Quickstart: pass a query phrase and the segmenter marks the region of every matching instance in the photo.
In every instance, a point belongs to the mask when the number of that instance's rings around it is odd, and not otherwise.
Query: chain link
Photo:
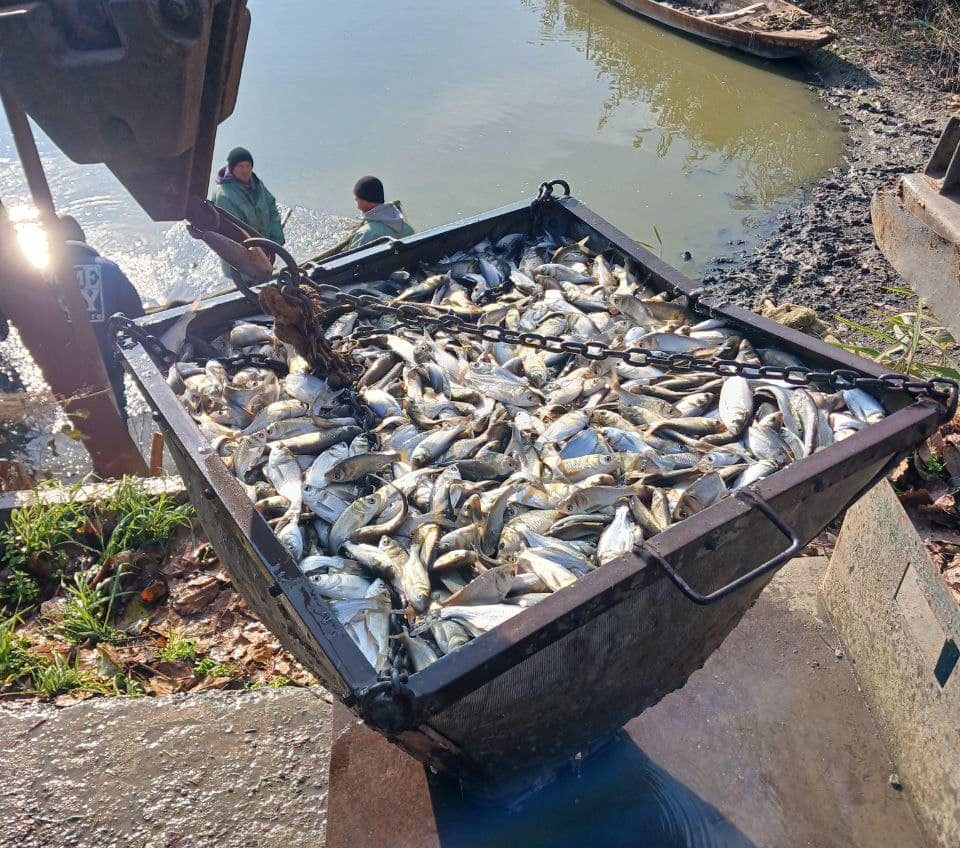
[[[261,354],[237,354],[232,356],[218,359],[228,370],[239,370],[245,368],[255,368],[271,370],[280,376],[286,376],[289,372],[289,366],[283,361]]]
[[[114,336],[119,347],[128,350],[138,344],[157,362],[166,370],[178,361],[176,354],[163,345],[161,341],[141,327],[122,313],[114,314],[109,320],[108,327],[109,333]]]
[[[400,324],[429,332],[460,333],[481,341],[528,347],[550,353],[568,353],[593,361],[616,359],[635,367],[653,366],[662,370],[684,373],[709,372],[723,377],[740,376],[750,379],[780,380],[797,387],[812,386],[833,391],[853,389],[878,389],[885,393],[903,393],[916,399],[929,398],[944,406],[950,419],[955,412],[960,389],[956,381],[943,378],[916,381],[899,374],[885,374],[878,377],[865,377],[852,369],[819,370],[802,366],[781,366],[755,365],[734,360],[716,358],[702,359],[688,353],[670,353],[638,347],[615,349],[596,341],[584,341],[509,329],[500,325],[480,325],[454,314],[433,315],[412,304],[393,306],[372,295],[352,295],[336,287],[310,282],[323,304],[392,317]]]
[[[852,369],[819,370],[802,366],[768,366],[718,358],[702,359],[688,353],[671,353],[638,347],[615,349],[594,340],[585,341],[510,329],[501,325],[476,323],[452,313],[434,315],[408,302],[394,306],[371,294],[350,294],[335,286],[305,280],[324,307],[339,307],[381,317],[392,317],[399,324],[430,333],[462,334],[480,341],[526,347],[551,353],[567,353],[592,361],[615,359],[635,368],[649,366],[680,373],[705,372],[724,377],[741,376],[748,379],[780,380],[797,387],[814,386],[833,392],[857,388],[878,390],[883,393],[902,393],[917,400],[928,398],[944,406],[947,420],[955,415],[960,389],[956,381],[943,378],[916,381],[905,375],[890,373],[875,377],[865,377]],[[160,341],[125,316],[117,315],[110,319],[110,329],[117,337],[119,346],[128,348],[138,343],[167,369],[178,359]],[[251,365],[276,369],[275,361],[251,355],[245,359]],[[365,419],[367,411],[357,407]]]

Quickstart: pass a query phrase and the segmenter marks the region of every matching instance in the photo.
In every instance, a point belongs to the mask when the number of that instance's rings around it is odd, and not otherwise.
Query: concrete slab
[[[69,708],[0,709],[0,847],[5,848],[140,848],[186,848],[266,846],[322,846],[324,842],[330,724],[330,696],[321,690],[284,689],[242,693],[232,692],[162,698],[91,700]]]
[[[0,711],[0,848],[148,846],[152,848],[206,848],[210,846],[304,846],[338,848],[472,848],[513,845],[529,848],[680,846],[847,848],[851,846],[921,848],[924,844],[905,798],[887,785],[891,768],[846,661],[835,656],[836,636],[817,607],[816,589],[826,562],[808,557],[786,567],[724,644],[686,686],[632,722],[600,751],[546,790],[505,811],[480,806],[462,797],[458,787],[426,775],[416,762],[339,710],[336,742],[329,757],[331,708],[321,691],[284,690],[131,700],[102,699],[59,710],[48,707]],[[327,827],[327,759],[332,780]]]
[[[960,612],[930,560],[922,539],[888,483],[882,482],[848,510],[821,593],[854,664],[855,672],[899,775],[932,844],[952,848],[960,844],[960,667],[957,662],[960,639]]]
[[[463,797],[456,785],[434,778],[429,781],[431,804],[424,806],[424,771],[418,763],[389,747],[370,730],[350,724],[336,739],[332,752],[329,848],[414,848],[479,848],[494,845],[521,845],[525,848],[580,846],[723,846],[775,848],[873,846],[920,848],[924,843],[907,802],[887,782],[892,769],[847,662],[836,654],[837,638],[817,603],[817,585],[827,565],[824,558],[803,558],[784,568],[730,637],[684,687],[627,725],[605,748],[545,790],[507,811],[481,806]],[[362,793],[362,814],[350,815]]]

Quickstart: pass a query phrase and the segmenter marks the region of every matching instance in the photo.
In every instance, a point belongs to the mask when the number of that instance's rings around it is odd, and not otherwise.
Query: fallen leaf
[[[143,682],[144,689],[154,695],[159,696],[173,694],[180,691],[176,682],[162,676],[154,676]]]
[[[900,502],[906,506],[928,505],[933,502],[928,489],[912,489],[897,496]]]
[[[212,573],[219,581],[225,585],[232,585],[232,579],[227,570],[218,562],[218,568]]]
[[[88,691],[79,690],[66,694],[57,695],[52,702],[59,707],[64,707],[81,702],[93,697],[95,693]]]
[[[211,575],[200,575],[178,590],[172,600],[172,605],[175,610],[182,615],[194,615],[205,609],[216,597],[220,590],[220,582]]]
[[[240,675],[236,675],[227,677],[221,677],[207,676],[200,680],[191,690],[192,693],[207,691],[224,689],[239,679]]]
[[[67,602],[66,597],[55,597],[40,604],[40,616],[51,622],[58,622],[62,617],[64,608]]]
[[[141,591],[140,597],[143,602],[149,604],[155,604],[168,593],[168,586],[166,580],[160,575]]]
[[[956,514],[956,501],[954,495],[950,494],[946,494],[941,496],[934,502],[933,506],[938,509],[946,513],[951,513]]]
[[[193,670],[191,665],[181,661],[159,661],[152,666],[154,672],[170,679],[181,679],[193,677]]]

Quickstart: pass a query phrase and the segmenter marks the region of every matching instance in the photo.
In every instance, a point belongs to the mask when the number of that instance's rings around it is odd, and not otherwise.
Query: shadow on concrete
[[[437,778],[430,783],[439,841],[442,848],[488,848],[492,846],[513,846],[527,848],[631,848],[650,845],[659,848],[751,848],[756,845],[718,810],[659,765],[652,761],[625,732],[618,732],[606,746],[584,762],[577,772],[565,772],[551,785],[511,809],[489,806],[465,796],[456,784]]]

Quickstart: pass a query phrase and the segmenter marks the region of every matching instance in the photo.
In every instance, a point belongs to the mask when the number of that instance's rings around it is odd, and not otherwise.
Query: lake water
[[[739,238],[757,214],[796,192],[840,159],[843,137],[836,120],[803,82],[778,68],[707,47],[621,11],[605,0],[488,0],[482,3],[412,0],[303,3],[296,0],[250,0],[253,23],[237,110],[218,133],[217,161],[238,143],[253,150],[258,172],[285,202],[354,215],[351,190],[355,178],[369,172],[383,177],[389,198],[400,198],[416,227],[434,226],[534,194],[543,179],[566,177],[577,196],[635,238],[656,243],[655,227],[664,241],[664,257],[675,262],[686,249],[700,262],[730,238]]]
[[[293,207],[287,238],[294,255],[306,259],[343,230],[343,216],[356,218],[351,189],[356,177],[371,172],[383,178],[390,198],[401,198],[411,221],[419,230],[533,195],[543,179],[565,177],[580,200],[693,276],[732,240],[755,241],[769,229],[773,211],[841,159],[842,129],[804,82],[802,68],[764,63],[699,44],[619,10],[605,0],[486,0],[482,3],[418,0],[315,2],[304,0],[249,0],[253,21],[236,111],[220,128],[215,158],[218,168],[233,145],[252,149],[258,173],[285,207]],[[41,134],[38,140],[58,207],[78,218],[93,245],[120,263],[148,301],[194,296],[223,286],[218,261],[178,225],[152,223],[104,167],[71,164]],[[28,195],[6,125],[0,127],[0,197],[14,215],[29,215]],[[0,345],[0,356],[30,388],[43,383],[14,338]],[[0,455],[19,452],[20,441],[0,445]]]

